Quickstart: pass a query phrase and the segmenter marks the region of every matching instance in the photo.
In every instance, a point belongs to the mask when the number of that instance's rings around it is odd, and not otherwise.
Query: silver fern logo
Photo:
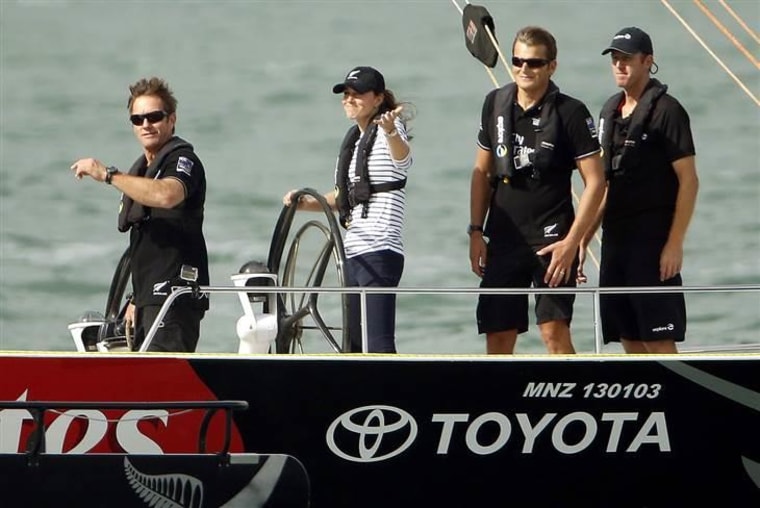
[[[125,474],[132,488],[148,507],[179,508],[199,507],[203,506],[203,483],[195,477],[183,474],[168,474],[152,475],[143,473],[134,467],[125,455],[124,460]]]

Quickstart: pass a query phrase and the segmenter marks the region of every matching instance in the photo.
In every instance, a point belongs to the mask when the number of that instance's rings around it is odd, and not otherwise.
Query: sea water
[[[208,181],[205,221],[212,285],[231,285],[230,278],[248,260],[265,260],[284,192],[301,186],[330,191],[338,145],[349,124],[331,88],[356,64],[380,68],[398,98],[413,103],[418,114],[411,124],[414,162],[407,186],[406,265],[401,285],[406,288],[477,287],[478,279],[470,272],[468,256],[469,187],[482,99],[494,86],[483,66],[466,51],[460,15],[449,0],[158,1],[2,0],[0,4],[0,349],[73,350],[66,326],[87,310],[103,310],[113,271],[129,239],[116,231],[118,190],[89,179],[75,181],[69,167],[78,158],[92,156],[126,170],[140,152],[127,119],[128,86],[141,77],[156,75],[167,79],[179,100],[177,133],[193,143],[204,163]],[[653,36],[659,78],[689,111],[696,144],[700,193],[685,246],[684,281],[691,286],[760,283],[760,165],[758,105],[660,1],[545,1],[487,2],[496,23],[496,34],[508,57],[515,30],[530,23],[548,28],[559,41],[558,69],[554,77],[562,91],[584,100],[595,117],[606,98],[615,92],[608,57],[599,55],[619,28],[636,24]],[[398,300],[397,339],[399,351],[415,353],[479,353],[485,349],[474,324],[475,295],[404,295]],[[757,293],[689,295],[689,346],[759,341],[760,297]],[[669,2],[708,47],[752,94],[760,95],[759,71],[690,1]],[[216,295],[204,323],[199,351],[237,351],[236,321],[242,312],[235,296]],[[590,297],[580,295],[573,324],[574,340],[579,351],[593,351],[593,315]],[[707,5],[744,46],[757,56],[759,46],[718,3]],[[734,1],[731,8],[757,32],[760,13],[757,2]],[[520,352],[544,351],[533,324],[517,345]],[[501,64],[492,72],[501,85],[510,79]],[[589,259],[590,285],[596,285],[596,269]]]

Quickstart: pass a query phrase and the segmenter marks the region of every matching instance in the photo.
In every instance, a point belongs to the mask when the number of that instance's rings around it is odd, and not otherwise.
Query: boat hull
[[[110,355],[1,355],[0,400],[101,401],[246,400],[249,410],[235,413],[231,453],[285,454],[296,458],[308,472],[312,506],[557,506],[685,506],[719,494],[723,506],[738,506],[760,501],[760,355],[698,355],[644,358],[617,356],[495,358],[491,357],[215,356]],[[123,410],[102,411],[109,424],[103,431],[92,430],[98,415],[86,414],[90,424],[78,429],[53,414],[45,420],[47,453],[90,454],[191,453],[198,440],[189,415],[171,415],[134,424],[134,417]],[[0,412],[0,452],[21,454],[32,428],[32,420],[6,410]],[[212,429],[211,449],[215,446],[221,429]],[[4,496],[15,492],[12,485],[3,485]],[[29,502],[28,493],[18,493],[20,499]]]

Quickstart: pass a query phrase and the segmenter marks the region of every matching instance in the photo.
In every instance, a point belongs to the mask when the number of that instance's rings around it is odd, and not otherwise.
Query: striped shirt
[[[346,258],[377,251],[390,250],[404,255],[402,236],[405,212],[405,189],[390,191],[370,194],[367,218],[362,218],[363,205],[360,204],[352,209],[351,220],[344,239]],[[397,161],[392,159],[387,139],[380,127],[368,158],[368,170],[371,185],[405,179],[412,164],[411,150],[403,160]],[[351,185],[359,181],[359,176],[356,172],[356,157],[359,140],[357,140],[349,167],[348,174]],[[395,125],[399,135],[407,142],[407,136],[404,126],[400,120],[396,118]]]

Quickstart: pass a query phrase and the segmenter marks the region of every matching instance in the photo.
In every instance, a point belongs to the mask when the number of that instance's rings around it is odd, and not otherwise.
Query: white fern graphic
[[[133,466],[125,455],[124,460],[124,466],[127,479],[135,492],[150,508],[201,508],[203,504],[203,483],[197,478],[183,474],[171,474],[151,475],[142,473]]]

